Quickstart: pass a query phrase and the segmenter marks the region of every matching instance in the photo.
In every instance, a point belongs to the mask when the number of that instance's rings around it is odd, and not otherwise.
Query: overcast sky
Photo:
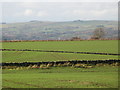
[[[2,21],[5,22],[24,22],[33,20],[46,21],[64,21],[81,20],[117,20],[118,16],[118,3],[116,2],[15,2],[3,2],[2,5]]]

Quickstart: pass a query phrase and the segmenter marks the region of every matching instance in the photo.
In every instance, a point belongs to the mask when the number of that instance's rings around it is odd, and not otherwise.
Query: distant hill
[[[64,22],[51,22],[45,21],[47,22],[38,21],[32,20],[34,21],[19,23],[12,23],[0,24],[0,31],[2,28],[2,40],[49,40],[53,39],[51,40],[69,39],[73,37],[79,37],[83,39],[87,39],[91,37],[93,33],[93,29],[94,30],[98,27],[104,27],[106,34],[105,38],[116,38],[118,35],[118,30],[117,21],[107,21],[97,20],[83,21],[79,20]]]

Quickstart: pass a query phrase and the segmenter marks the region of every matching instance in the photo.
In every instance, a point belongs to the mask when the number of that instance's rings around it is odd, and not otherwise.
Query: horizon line
[[[87,20],[80,19],[76,20],[68,20],[70,21],[67,20],[63,21],[65,20],[61,21],[53,21],[47,20],[49,21],[44,20],[46,21],[42,20],[35,20],[23,21],[10,22],[5,22],[7,21],[0,22],[0,24],[5,24],[16,23],[20,23],[33,22],[69,22],[82,21],[119,21],[117,20],[100,20],[98,19],[94,20],[96,19],[91,20]]]

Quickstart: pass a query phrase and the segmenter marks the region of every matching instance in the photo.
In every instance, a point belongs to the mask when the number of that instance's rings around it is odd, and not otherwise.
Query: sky
[[[28,2],[6,2],[8,1],[0,3],[0,10],[2,13],[2,22],[6,22],[10,23],[17,22],[27,22],[32,20],[45,21],[65,21],[82,20],[117,20],[118,18],[118,2],[84,2],[50,2],[32,2],[34,1]]]

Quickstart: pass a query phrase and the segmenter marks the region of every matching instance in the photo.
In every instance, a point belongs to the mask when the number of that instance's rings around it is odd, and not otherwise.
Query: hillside
[[[19,23],[12,23],[4,24],[0,25],[0,28],[2,28],[2,40],[48,40],[55,39],[53,40],[60,39],[69,39],[73,37],[79,37],[83,39],[87,39],[90,38],[93,33],[93,30],[97,28],[98,27],[104,26],[104,27],[106,34],[105,38],[116,38],[118,35],[118,30],[117,21],[105,21],[95,20],[87,21],[75,20],[77,21],[60,22],[51,22],[45,21],[47,22],[38,21],[34,21]]]

